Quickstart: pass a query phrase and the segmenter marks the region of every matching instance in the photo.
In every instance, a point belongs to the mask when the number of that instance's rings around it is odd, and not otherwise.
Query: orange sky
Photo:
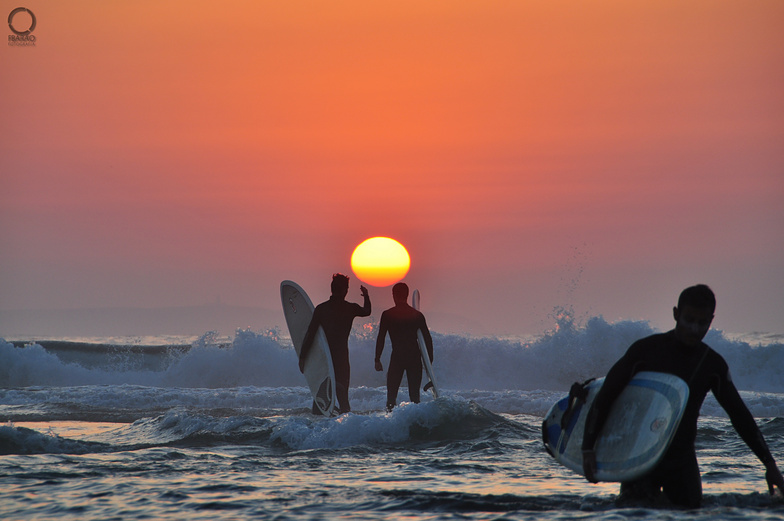
[[[784,2],[672,1],[306,2],[90,1],[24,3],[36,16],[36,46],[0,48],[0,308],[186,305],[214,301],[275,307],[279,280],[296,279],[318,300],[326,297],[331,272],[350,272],[349,255],[358,243],[374,234],[395,237],[408,247],[413,261],[408,280],[423,290],[423,307],[476,320],[478,330],[502,333],[535,332],[549,326],[546,315],[555,305],[574,305],[577,311],[609,318],[646,318],[665,328],[678,291],[694,281],[711,283],[725,307],[721,329],[782,331],[784,277]],[[19,3],[0,0],[0,15],[7,16]]]

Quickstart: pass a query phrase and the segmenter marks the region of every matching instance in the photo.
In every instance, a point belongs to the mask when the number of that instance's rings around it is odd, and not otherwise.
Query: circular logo
[[[667,423],[668,423],[666,418],[664,417],[658,417],[652,422],[650,426],[650,430],[655,433],[666,427]]]
[[[8,21],[8,25],[12,32],[19,36],[27,36],[35,29],[36,25],[36,18],[32,11],[24,7],[20,7],[15,9],[9,14]],[[17,29],[14,25],[14,17],[18,14],[24,12],[28,13],[31,18],[31,23],[28,29],[22,30]]]

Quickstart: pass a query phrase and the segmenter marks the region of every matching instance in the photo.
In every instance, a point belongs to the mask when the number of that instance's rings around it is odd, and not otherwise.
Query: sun
[[[362,242],[355,249],[351,257],[351,266],[354,273],[360,280],[370,285],[378,287],[386,287],[399,281],[408,273],[410,266],[410,257],[404,246],[396,240],[386,237],[373,237]]]

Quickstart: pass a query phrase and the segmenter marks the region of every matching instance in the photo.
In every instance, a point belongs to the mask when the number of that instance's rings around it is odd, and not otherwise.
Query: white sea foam
[[[151,354],[114,351],[82,354],[82,358],[91,357],[91,363],[68,361],[56,352],[35,344],[20,348],[0,339],[0,387],[11,388],[38,386],[127,385],[167,388],[239,388],[246,387],[287,388],[304,386],[303,378],[297,367],[296,356],[289,340],[273,331],[258,332],[239,330],[227,346],[207,334],[186,351],[176,350]],[[504,400],[503,391],[563,391],[576,381],[603,375],[633,341],[654,332],[646,322],[632,321],[609,323],[600,317],[591,318],[583,325],[576,324],[568,315],[563,315],[552,330],[532,340],[435,334],[435,366],[441,387],[450,392],[494,392],[493,400]],[[712,329],[705,341],[726,358],[737,386],[742,390],[784,394],[784,350],[781,343],[754,345]],[[350,339],[352,387],[378,388],[385,386],[385,374],[374,370],[375,332],[367,327],[355,332]],[[145,357],[158,357],[157,370],[148,369],[153,365],[141,359]],[[407,390],[402,388],[399,400],[407,400]],[[389,354],[387,347],[383,360],[386,368]]]
[[[369,445],[373,446],[405,443],[419,439],[428,441],[472,437],[488,426],[509,422],[502,417],[486,410],[471,401],[459,398],[446,398],[421,404],[403,403],[390,412],[377,411],[347,414],[332,418],[311,415],[307,412],[259,417],[243,414],[222,417],[189,410],[183,407],[174,407],[158,416],[150,416],[85,436],[82,442],[73,442],[50,433],[44,433],[11,424],[0,427],[0,452],[27,453],[75,453],[111,451],[172,444],[207,444],[217,441],[224,443],[228,440],[236,443],[247,440],[255,444],[263,443],[294,450],[331,449]]]

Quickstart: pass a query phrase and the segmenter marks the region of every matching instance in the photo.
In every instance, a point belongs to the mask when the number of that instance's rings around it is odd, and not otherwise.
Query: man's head
[[[348,293],[349,283],[349,277],[340,273],[335,273],[332,278],[331,289],[332,295],[341,298],[345,298]]]
[[[396,305],[406,303],[409,293],[409,289],[406,283],[399,282],[393,286],[392,292],[393,294],[393,299]]]
[[[677,306],[672,310],[676,322],[675,333],[677,338],[687,345],[695,345],[702,341],[709,329],[714,317],[716,302],[714,293],[707,285],[699,284],[685,289],[680,295]]]

